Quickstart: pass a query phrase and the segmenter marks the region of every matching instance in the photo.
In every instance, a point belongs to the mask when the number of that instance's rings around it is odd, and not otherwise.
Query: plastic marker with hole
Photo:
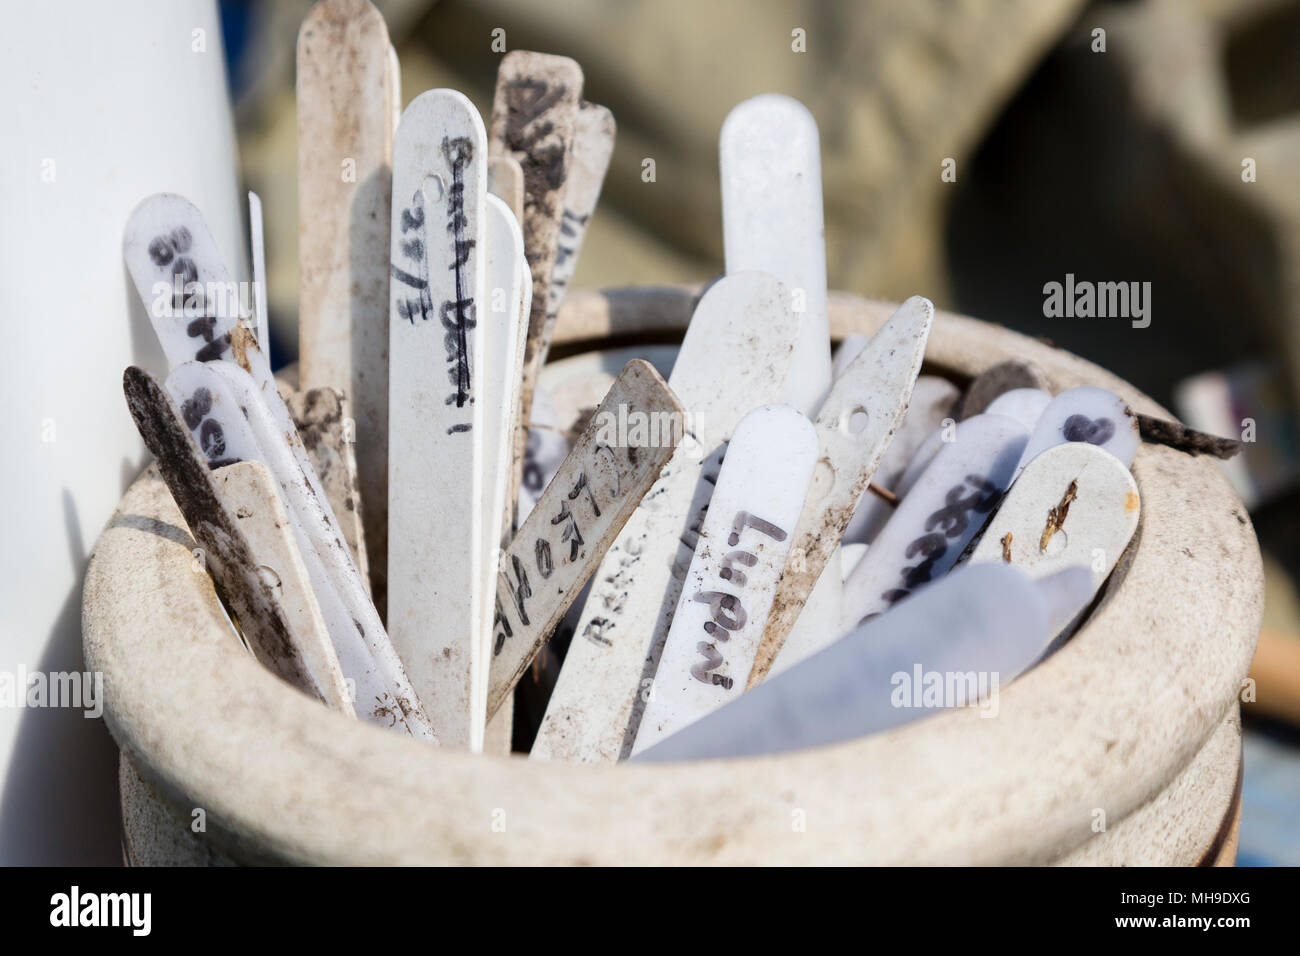
[[[737,425],[728,448],[666,641],[633,749],[633,755],[741,695],[786,561],[818,453],[817,435],[811,423],[791,405],[768,405],[753,410]]]
[[[389,367],[388,631],[441,741],[480,751],[485,720],[484,637],[483,497],[484,475],[483,383],[485,334],[490,320],[484,301],[486,135],[480,115],[463,93],[439,89],[422,93],[405,109],[395,140],[391,248]]]
[[[687,435],[600,565],[530,755],[535,758],[610,763],[629,753],[654,670],[671,622],[694,549],[691,531],[696,531],[711,497],[722,449],[738,422],[756,405],[779,401],[798,333],[787,293],[778,279],[763,273],[735,273],[712,285],[697,305],[668,381],[689,414]]]
[[[640,762],[664,762],[773,754],[843,742],[896,727],[952,707],[970,706],[982,716],[997,717],[1000,690],[1041,656],[1049,643],[1051,622],[1060,616],[1059,605],[1072,605],[1091,589],[1088,571],[1074,568],[1038,582],[1013,567],[996,564],[966,566],[920,591],[887,613],[857,628],[818,653],[758,686],[733,702],[636,756]]]
[[[837,546],[887,447],[903,419],[920,368],[933,320],[933,305],[926,299],[915,295],[904,302],[834,384],[815,421],[822,453],[804,509],[796,528],[790,565],[779,583],[774,613],[769,617],[750,677],[750,687],[763,679],[799,615],[799,611]]]
[[[1024,425],[1010,418],[984,414],[957,424],[953,441],[943,445],[844,583],[841,631],[848,631],[867,617],[885,611],[921,585],[944,575],[955,563],[967,544],[974,538],[1008,486],[1028,436]]]
[[[1069,567],[1082,567],[1090,570],[1094,592],[1101,587],[1136,531],[1140,513],[1140,495],[1129,467],[1101,447],[1087,443],[1071,442],[1049,448],[1030,462],[1001,503],[970,558],[972,563],[1001,561],[1015,566],[1036,579]]]
[[[873,478],[874,483],[894,491],[911,457],[919,446],[950,416],[952,407],[959,395],[957,388],[945,379],[922,374],[916,381],[904,419],[885,452]],[[844,535],[844,541],[850,543],[870,542],[893,514],[895,506],[875,495],[863,495]]]

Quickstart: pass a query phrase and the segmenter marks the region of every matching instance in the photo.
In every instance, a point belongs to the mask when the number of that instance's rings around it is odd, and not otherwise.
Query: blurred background
[[[1300,0],[907,0],[721,0],[376,0],[400,59],[403,105],[426,88],[462,89],[487,117],[501,53],[492,50],[493,30],[505,30],[505,45],[575,57],[585,72],[584,98],[611,108],[619,125],[616,151],[574,280],[575,288],[707,281],[724,270],[717,147],[720,124],[735,103],[762,92],[782,92],[803,100],[820,124],[830,287],[890,300],[923,293],[938,305],[1046,338],[1123,376],[1197,427],[1239,438],[1249,419],[1255,440],[1226,468],[1250,509],[1267,562],[1268,611],[1255,669],[1255,701],[1242,704],[1246,728],[1241,864],[1300,864],[1300,503],[1294,382],[1300,381]],[[258,192],[264,204],[272,351],[278,365],[297,357],[297,140],[294,86],[294,40],[310,0],[216,0],[244,188]],[[1137,330],[1125,319],[1046,318],[1043,286],[1069,274],[1081,280],[1151,282],[1151,324]],[[82,526],[91,542],[106,515],[90,514]],[[86,856],[112,857],[116,848],[85,844]],[[641,178],[646,158],[655,160],[655,182]],[[64,625],[50,641],[73,641]]]

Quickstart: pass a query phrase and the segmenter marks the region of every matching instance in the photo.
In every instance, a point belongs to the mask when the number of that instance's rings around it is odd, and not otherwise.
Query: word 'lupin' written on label
[[[742,690],[751,670],[758,642],[772,609],[777,584],[787,564],[792,529],[798,521],[820,451],[814,426],[796,409],[780,404],[761,406],[748,413],[737,426],[728,447],[689,569],[682,599],[678,602],[654,679],[653,691],[636,732],[633,753],[646,748],[662,737],[708,713]]]
[[[732,677],[713,673],[723,662],[723,657],[713,641],[728,641],[730,632],[744,628],[748,617],[739,595],[716,590],[702,590],[693,595],[692,601],[708,604],[713,618],[703,623],[703,629],[711,640],[700,641],[696,647],[702,658],[691,667],[691,674],[696,680],[730,690],[735,682]],[[750,529],[777,542],[784,542],[788,533],[774,524],[747,512],[741,511],[736,514],[727,542],[732,549],[722,560],[719,576],[741,590],[747,582],[742,567],[753,567],[758,561],[758,556],[752,551],[738,548],[744,531]]]

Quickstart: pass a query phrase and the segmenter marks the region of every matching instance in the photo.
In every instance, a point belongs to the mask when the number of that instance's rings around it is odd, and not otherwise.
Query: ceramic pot
[[[1060,651],[1001,691],[999,716],[982,720],[974,709],[943,711],[891,731],[820,749],[751,759],[664,765],[583,766],[439,749],[327,711],[267,673],[236,644],[208,577],[191,569],[191,536],[165,487],[150,469],[131,486],[95,548],[85,587],[84,636],[88,664],[104,674],[107,724],[140,779],[169,812],[132,814],[155,828],[171,824],[188,833],[199,808],[207,824],[198,853],[248,862],[403,864],[1204,864],[1232,862],[1240,788],[1240,693],[1258,634],[1263,606],[1262,564],[1250,520],[1213,461],[1143,444],[1132,467],[1144,504],[1139,528],[1079,633]],[[1171,416],[1127,383],[1071,353],[974,319],[938,312],[927,352],[927,369],[961,381],[1008,357],[1030,359],[1046,371],[1054,391],[1086,384],[1112,389],[1140,412]],[[681,337],[698,289],[664,288],[573,294],[560,314],[556,356],[637,343],[665,343]],[[833,294],[830,315],[833,337],[876,331],[896,306]],[[169,840],[143,832],[137,846],[167,846]]]

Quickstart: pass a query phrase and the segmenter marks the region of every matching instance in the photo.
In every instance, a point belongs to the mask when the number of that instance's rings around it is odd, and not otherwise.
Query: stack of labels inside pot
[[[668,382],[688,413],[682,443],[635,512],[598,571],[531,753],[536,758],[610,763],[629,753],[657,662],[682,589],[682,578],[673,575],[674,566],[687,567],[694,551],[694,537],[710,499],[724,445],[742,416],[758,405],[779,400],[799,333],[786,290],[774,277],[761,273],[737,273],[720,280],[705,293],[695,310]]]
[[[795,530],[790,562],[779,584],[773,612],[764,631],[749,679],[750,687],[763,679],[795,622],[805,597],[810,593],[837,546],[887,446],[902,421],[919,370],[933,320],[933,306],[928,300],[915,296],[904,302],[833,386],[815,421],[821,453],[810,491]]]

